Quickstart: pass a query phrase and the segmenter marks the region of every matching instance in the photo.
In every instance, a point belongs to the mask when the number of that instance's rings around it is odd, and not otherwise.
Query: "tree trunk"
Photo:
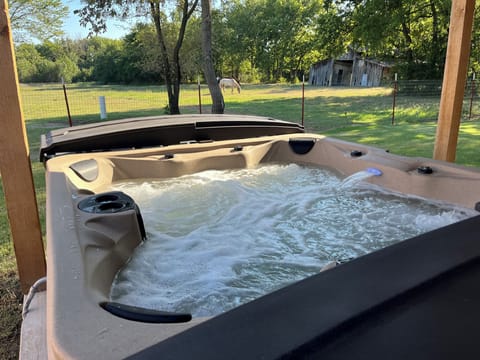
[[[212,58],[212,48],[211,9],[210,0],[201,0],[202,12],[202,48],[204,60],[204,73],[210,92],[212,100],[212,114],[223,114],[225,105],[222,93],[217,81]]]
[[[162,72],[165,80],[168,97],[169,104],[169,113],[172,114],[172,106],[175,106],[175,102],[178,112],[178,95],[176,102],[173,89],[172,72],[171,73],[170,63],[161,25],[159,2],[150,1],[151,15],[155,26],[157,38],[158,43],[160,48]]]
[[[170,105],[170,114],[180,114],[179,105],[180,86],[181,80],[181,70],[179,57],[180,50],[184,39],[187,23],[193,12],[198,4],[198,0],[194,0],[189,9],[189,0],[183,0],[182,16],[180,29],[176,44],[174,48],[173,55],[173,60],[172,64],[173,70],[173,93],[172,102]]]
[[[189,7],[189,0],[184,0],[183,4],[181,25],[176,44],[173,51],[173,57],[171,65],[168,55],[162,30],[160,15],[160,3],[155,1],[150,1],[151,11],[156,30],[158,42],[160,46],[162,61],[162,66],[165,78],[169,103],[169,111],[171,115],[180,114],[179,103],[181,72],[179,57],[180,50],[184,39],[187,23],[198,3],[198,0],[194,0],[190,8]]]
[[[414,56],[412,48],[412,40],[410,32],[410,29],[406,22],[405,18],[401,23],[402,27],[402,32],[404,36],[406,45],[406,63],[408,64],[407,69],[407,73],[406,75],[409,80],[412,75],[412,67]]]
[[[438,13],[434,1],[430,0],[430,5],[432,17],[432,45],[430,57],[430,61],[432,65],[435,69],[436,75],[441,73],[441,69],[439,66],[439,60],[441,57],[440,52],[441,54],[439,39],[439,25]]]

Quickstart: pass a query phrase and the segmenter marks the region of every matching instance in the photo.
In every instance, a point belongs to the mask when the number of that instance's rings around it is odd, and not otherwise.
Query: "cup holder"
[[[115,213],[123,211],[134,210],[136,209],[134,200],[127,195],[121,192],[110,192],[92,196],[87,198],[83,200],[78,204],[78,208],[83,211],[90,213],[95,213],[99,214],[106,213]]]
[[[125,205],[125,204],[118,202],[109,202],[107,203],[103,203],[98,206],[98,210],[101,212],[114,212],[118,211],[124,207]]]
[[[135,211],[139,228],[140,234],[144,241],[146,238],[146,233],[142,217],[139,208],[132,198],[122,192],[108,192],[87,197],[78,203],[78,208],[82,211],[94,214],[113,214],[131,210]]]
[[[117,194],[107,193],[109,194],[104,194],[96,196],[95,199],[96,202],[99,203],[111,202],[119,200],[119,198]]]

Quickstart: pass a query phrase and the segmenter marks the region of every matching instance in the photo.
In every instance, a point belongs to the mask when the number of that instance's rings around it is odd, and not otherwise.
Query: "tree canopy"
[[[62,28],[64,19],[68,16],[68,7],[63,5],[61,0],[9,0],[9,9],[10,19],[13,31],[13,37],[16,43],[29,41],[33,39],[41,41],[46,41],[60,36],[64,34]]]
[[[80,16],[81,24],[91,26],[92,32],[98,33],[106,30],[106,18],[115,17],[125,18],[129,16],[140,16],[149,17],[155,29],[158,53],[158,58],[162,75],[166,84],[169,102],[169,110],[171,114],[179,114],[179,100],[181,77],[180,51],[184,41],[187,24],[198,4],[198,0],[178,0],[169,2],[165,0],[101,0],[97,1],[91,0],[83,0],[84,7],[74,12]],[[173,47],[169,48],[167,35],[174,35]],[[168,26],[173,26],[175,30],[167,33]]]
[[[216,76],[234,77],[242,82],[261,82],[298,81],[315,62],[344,54],[351,49],[366,57],[392,64],[402,79],[440,79],[443,74],[448,33],[451,0],[233,0],[218,3],[211,11],[212,46],[211,55]],[[105,4],[97,14],[88,6],[81,11],[91,17],[98,15],[100,19],[92,29],[102,31],[104,15],[124,16],[149,14],[149,4],[158,3],[158,17],[163,43],[159,42],[158,27],[151,15],[140,17],[137,25],[122,40],[108,40],[96,37],[83,40],[55,40],[56,47],[65,48],[61,54],[53,56],[39,45],[24,46],[18,53],[19,67],[22,81],[51,78],[50,72],[70,71],[72,81],[124,82],[175,83],[195,81],[202,72],[201,25],[202,21],[200,11],[194,10],[195,1],[163,1],[103,0],[85,2],[94,7]],[[479,71],[480,18],[474,24],[471,61],[471,68]],[[66,57],[77,66],[51,67],[59,59],[67,64]],[[189,24],[182,29],[186,9]],[[170,81],[165,76],[165,65],[169,67]],[[172,86],[172,93],[177,94],[176,89]]]

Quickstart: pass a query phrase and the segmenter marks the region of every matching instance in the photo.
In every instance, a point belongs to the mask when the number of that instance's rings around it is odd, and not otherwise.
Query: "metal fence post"
[[[202,114],[202,110],[201,95],[201,89],[200,80],[200,76],[198,76],[198,82],[197,80],[198,86],[198,98],[199,110],[199,114]]]
[[[391,124],[394,125],[395,123],[395,113],[396,101],[396,97],[398,89],[398,77],[397,73],[395,73],[394,78],[394,85],[393,96],[392,113],[392,117]]]
[[[62,84],[66,106],[68,118],[70,128],[71,126],[72,128],[73,124],[70,111],[69,103],[67,93],[66,86],[63,76],[62,79]]]
[[[301,123],[303,127],[304,125],[304,112],[305,94],[305,75],[303,75],[302,80],[302,104]]]
[[[471,92],[469,108],[469,120],[471,120],[472,114],[473,101],[475,90],[475,73],[474,71],[472,75],[471,86]]]

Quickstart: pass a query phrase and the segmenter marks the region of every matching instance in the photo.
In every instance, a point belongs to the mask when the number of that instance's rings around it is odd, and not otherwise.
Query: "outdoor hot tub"
[[[300,125],[268,118],[239,116],[190,115],[186,116],[129,119],[55,130],[42,137],[41,160],[45,162],[47,185],[47,338],[49,359],[185,358],[253,359],[351,356],[361,354],[373,358],[386,357],[394,347],[396,357],[401,358],[411,353],[444,356],[461,353],[471,355],[475,348],[466,333],[478,334],[480,315],[475,302],[480,299],[476,275],[480,270],[480,220],[475,214],[480,208],[480,174],[478,170],[427,159],[400,157],[379,149],[304,132]],[[356,174],[366,174],[359,182],[369,184],[387,194],[400,194],[417,202],[428,201],[463,213],[460,221],[353,259],[338,259],[342,264],[266,294],[220,314],[202,313],[198,316],[186,310],[150,308],[142,304],[123,303],[111,297],[112,286],[135,252],[148,241],[150,230],[136,199],[122,190],[122,184],[169,180],[173,189],[180,179],[203,172],[262,168],[270,164],[293,165],[291,169],[326,169],[342,180]],[[236,238],[206,232],[200,239],[216,236],[223,242],[237,242]],[[160,205],[150,216],[168,212],[170,216],[183,217]],[[180,260],[175,266],[193,267],[189,260]],[[155,297],[142,291],[137,297]],[[169,272],[168,265],[157,271]],[[247,212],[259,212],[258,206]]]

